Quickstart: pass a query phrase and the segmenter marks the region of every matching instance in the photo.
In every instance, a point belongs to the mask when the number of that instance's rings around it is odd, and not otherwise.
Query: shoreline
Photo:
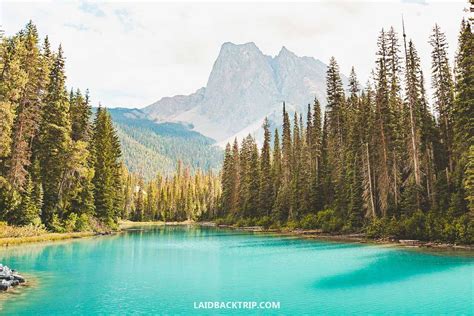
[[[307,239],[366,244],[381,245],[389,247],[397,247],[407,249],[416,249],[436,251],[440,250],[456,252],[466,252],[474,255],[474,245],[462,245],[438,242],[429,241],[394,239],[385,238],[377,239],[368,238],[363,234],[331,234],[325,233],[318,229],[296,229],[292,230],[286,229],[266,229],[260,226],[239,227],[231,225],[217,224],[215,222],[205,221],[198,222],[189,220],[179,222],[175,221],[171,222],[157,221],[134,222],[129,220],[119,222],[119,228],[117,231],[105,232],[94,232],[90,231],[84,232],[58,233],[45,233],[37,236],[19,237],[8,237],[0,238],[0,248],[24,244],[61,241],[116,234],[135,228],[151,226],[180,226],[195,225],[205,227],[211,227],[256,233],[260,233],[273,234],[283,236],[292,236]]]
[[[6,247],[23,244],[36,243],[54,241],[59,241],[71,239],[77,239],[95,236],[100,235],[105,235],[102,233],[88,231],[86,232],[82,232],[60,233],[46,233],[34,236],[20,237],[8,237],[0,238],[0,247]]]
[[[212,222],[196,222],[195,224],[202,226],[221,228],[257,233],[267,233],[283,236],[294,236],[306,239],[321,240],[340,242],[381,245],[389,247],[397,247],[405,249],[418,249],[428,251],[441,251],[464,252],[474,255],[474,245],[462,245],[439,242],[401,239],[391,239],[387,238],[375,239],[369,238],[362,234],[332,234],[324,233],[320,230],[316,229],[297,229],[293,230],[279,229],[265,229],[259,226],[245,227],[238,227],[230,225],[218,225]]]
[[[0,249],[12,246],[35,243],[52,242],[86,238],[91,237],[111,235],[116,234],[128,229],[136,227],[151,226],[181,225],[189,225],[194,223],[193,221],[173,222],[165,222],[161,221],[153,222],[142,222],[124,221],[120,221],[118,231],[98,232],[91,231],[60,233],[48,232],[32,236],[4,237],[0,238]]]

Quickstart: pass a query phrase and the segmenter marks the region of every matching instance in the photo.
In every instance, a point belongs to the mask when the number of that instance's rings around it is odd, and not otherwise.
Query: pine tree
[[[472,32],[470,23],[463,20],[459,37],[459,45],[456,58],[456,77],[454,107],[453,111],[454,133],[453,156],[456,163],[455,167],[454,182],[454,192],[451,199],[451,213],[456,214],[463,214],[468,210],[474,214],[474,189],[472,184],[473,164],[473,160],[472,149],[474,141],[474,124],[472,119],[474,115],[474,36]]]
[[[40,209],[38,206],[37,201],[35,201],[34,189],[34,185],[30,177],[28,175],[26,182],[25,188],[21,195],[21,202],[17,210],[14,215],[14,220],[13,218],[12,223],[19,225],[38,224],[39,222]]]
[[[432,60],[432,85],[434,92],[434,106],[438,114],[438,123],[440,134],[440,141],[444,148],[444,153],[442,158],[447,177],[449,182],[449,174],[453,172],[454,164],[452,156],[453,138],[452,131],[453,121],[454,85],[447,52],[448,46],[445,34],[441,32],[439,27],[436,23],[433,29],[433,33],[430,38],[430,43],[433,49],[431,54]]]
[[[310,154],[311,162],[310,166],[311,170],[311,189],[310,196],[312,208],[316,210],[321,210],[323,205],[321,195],[323,194],[321,184],[321,173],[322,163],[321,159],[322,151],[322,130],[321,107],[319,102],[317,98],[315,98],[313,108],[313,112],[310,137],[311,141],[309,142],[310,148]]]
[[[94,129],[93,140],[95,152],[95,172],[93,180],[94,187],[95,209],[96,215],[102,220],[110,226],[114,226],[117,220],[119,213],[119,206],[122,202],[122,198],[120,193],[122,188],[121,181],[120,149],[114,127],[110,116],[106,109],[98,108],[94,124]]]
[[[374,134],[375,116],[373,91],[369,82],[365,91],[361,96],[361,100],[360,115],[358,119],[358,124],[361,128],[361,144],[360,144],[362,167],[362,185],[363,191],[362,195],[364,206],[366,212],[365,216],[369,218],[375,218],[377,215],[378,209],[375,184],[376,175],[374,167],[374,157],[372,148],[374,147]]]
[[[91,132],[91,128],[90,119],[92,115],[92,111],[89,102],[89,96],[87,91],[84,97],[78,88],[75,93],[71,92],[70,103],[70,107],[72,126],[71,137],[73,141],[89,141]]]
[[[393,110],[390,105],[389,69],[389,47],[386,34],[382,28],[378,41],[378,46],[376,66],[376,92],[375,96],[376,114],[376,137],[378,141],[376,160],[376,164],[380,172],[378,172],[377,185],[380,209],[382,216],[387,216],[389,207],[393,202],[395,194],[392,184],[395,183],[394,174],[392,171],[394,168],[394,159],[390,154],[394,147],[394,130],[395,126]]]
[[[272,170],[273,192],[272,200],[273,200],[272,210],[276,210],[277,206],[276,204],[277,196],[281,186],[282,176],[282,165],[281,150],[279,138],[279,133],[277,128],[274,132],[273,150],[272,159],[273,157],[272,166]]]
[[[360,144],[362,140],[361,129],[362,121],[360,115],[359,85],[354,68],[353,66],[351,72],[349,79],[349,87],[350,95],[347,102],[347,119],[348,129],[347,162],[348,166],[346,170],[346,191],[348,202],[348,220],[351,228],[361,228],[364,215],[363,197],[362,170],[362,153]]]
[[[71,139],[70,137],[71,125],[69,114],[69,103],[65,86],[64,61],[62,49],[60,46],[59,50],[54,58],[45,100],[42,123],[40,130],[40,144],[41,148],[39,154],[41,169],[42,184],[44,192],[44,197],[42,213],[43,222],[47,225],[51,225],[54,215],[62,215],[59,206],[62,198],[64,187],[64,179],[67,160],[71,146]]]
[[[419,75],[420,69],[420,62],[416,50],[412,41],[409,41],[408,50],[406,50],[406,101],[405,121],[409,129],[407,137],[407,151],[409,154],[409,172],[407,182],[407,187],[405,190],[405,212],[409,210],[413,211],[421,207],[421,192],[422,188],[420,148],[421,138],[421,124],[422,102],[420,96],[420,79]]]
[[[43,87],[41,80],[42,79],[40,70],[41,60],[40,52],[38,42],[38,33],[35,25],[30,21],[26,26],[25,30],[16,35],[20,38],[19,51],[21,63],[25,77],[25,83],[19,92],[20,93],[18,101],[16,105],[16,116],[14,124],[13,131],[11,155],[9,163],[9,172],[8,177],[13,186],[21,191],[28,175],[28,167],[31,163],[31,147],[32,139],[36,136],[41,118],[40,112],[42,99]]]
[[[282,180],[279,186],[275,203],[275,217],[279,220],[283,221],[287,220],[290,213],[291,203],[291,192],[292,166],[293,157],[292,156],[293,149],[291,133],[291,127],[288,113],[286,110],[285,103],[283,103],[283,116],[282,139],[282,145],[281,168]]]
[[[269,216],[273,205],[273,183],[271,164],[270,142],[271,137],[269,129],[269,123],[266,117],[263,124],[264,133],[264,137],[263,144],[261,151],[260,168],[261,175],[260,192],[260,196],[259,200],[260,204],[260,214]]]
[[[231,214],[236,215],[239,210],[241,203],[240,199],[241,177],[240,152],[238,142],[235,138],[232,150],[233,166],[231,177],[232,179],[232,193],[233,191],[231,202],[231,209],[230,207]]]
[[[326,107],[326,125],[325,152],[326,168],[325,172],[327,192],[326,203],[331,206],[335,207],[337,212],[341,214],[347,210],[347,199],[344,178],[345,174],[346,146],[345,142],[346,136],[346,119],[345,96],[339,71],[339,67],[334,57],[331,57],[326,76],[327,88],[327,97],[328,103]],[[333,190],[334,194],[328,192]]]
[[[222,197],[222,211],[220,215],[225,215],[226,211],[231,210],[232,204],[232,198],[234,187],[233,182],[235,179],[233,172],[234,169],[231,144],[227,143],[224,155],[224,160],[222,170],[222,188],[223,192]]]

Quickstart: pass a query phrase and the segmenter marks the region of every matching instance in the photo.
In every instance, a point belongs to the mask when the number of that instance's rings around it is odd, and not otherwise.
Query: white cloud
[[[354,65],[362,83],[366,81],[374,64],[376,41],[379,31],[392,25],[401,33],[401,14],[405,17],[408,37],[413,39],[422,59],[426,75],[430,70],[430,49],[428,41],[432,26],[437,22],[446,33],[450,46],[450,58],[453,59],[459,26],[467,1],[428,2],[419,0],[403,0],[399,2],[358,2],[352,1],[304,3],[190,3],[57,1],[23,2],[2,1],[0,5],[0,23],[8,35],[15,33],[31,19],[35,22],[42,36],[47,34],[54,45],[62,43],[67,59],[66,63],[69,87],[90,88],[93,101],[111,107],[141,107],[149,104],[164,96],[190,93],[205,85],[214,61],[222,43],[229,41],[239,43],[253,41],[265,54],[275,55],[283,45],[298,55],[313,56],[325,62],[334,54],[345,74]]]

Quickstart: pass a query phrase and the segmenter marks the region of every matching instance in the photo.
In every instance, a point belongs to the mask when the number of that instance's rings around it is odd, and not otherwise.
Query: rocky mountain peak
[[[225,141],[236,136],[244,136],[259,129],[265,116],[278,118],[282,102],[286,101],[288,108],[301,112],[306,111],[307,104],[313,102],[315,95],[324,105],[325,101],[325,79],[327,66],[318,60],[311,57],[299,57],[283,46],[277,56],[271,57],[263,54],[254,42],[239,44],[227,42],[221,45],[220,51],[211,71],[206,87],[189,96],[178,96],[170,98],[165,98],[145,108],[150,117],[161,121],[184,122],[191,124],[197,131],[220,142]]]

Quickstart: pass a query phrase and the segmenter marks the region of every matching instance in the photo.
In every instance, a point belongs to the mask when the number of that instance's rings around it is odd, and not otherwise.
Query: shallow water
[[[35,276],[36,286],[25,289],[23,293],[0,301],[0,313],[28,315],[87,314],[221,314],[225,313],[252,314],[388,314],[474,314],[474,258],[424,253],[385,247],[298,239],[294,237],[247,233],[213,228],[176,226],[156,227],[131,230],[119,235],[43,245],[28,245],[0,250],[0,262]],[[280,309],[195,309],[195,302],[230,301],[280,302]]]

